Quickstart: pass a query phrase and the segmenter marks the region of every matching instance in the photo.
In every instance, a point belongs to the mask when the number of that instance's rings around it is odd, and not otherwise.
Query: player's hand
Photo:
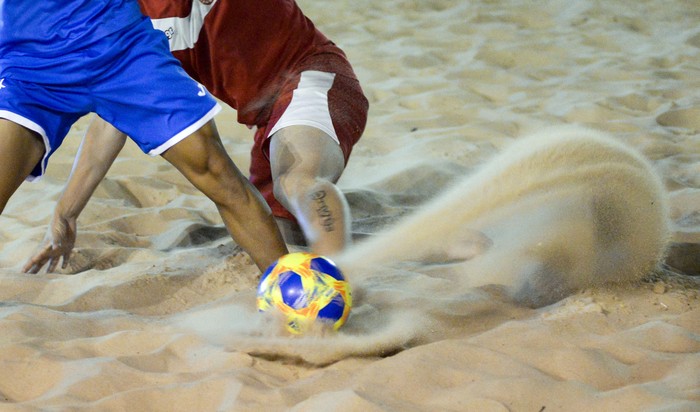
[[[62,268],[66,269],[76,238],[76,218],[69,219],[55,215],[53,221],[49,227],[42,243],[35,253],[33,257],[29,259],[23,268],[23,272],[28,273],[38,273],[44,265],[48,263],[47,272],[53,272],[62,258]]]

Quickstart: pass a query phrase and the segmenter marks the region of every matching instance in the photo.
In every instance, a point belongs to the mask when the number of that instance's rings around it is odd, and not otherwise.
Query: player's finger
[[[30,271],[33,267],[34,266],[31,260],[29,260],[24,264],[22,268],[22,272],[26,273],[30,273]]]
[[[68,265],[70,257],[71,257],[71,251],[69,250],[63,254],[62,267],[62,269],[66,269]]]
[[[25,271],[26,273],[35,274],[40,270],[43,265],[44,264],[40,264],[36,263],[34,264],[33,264]]]
[[[51,261],[52,257],[55,253],[55,247],[50,244],[44,247],[31,259],[29,263],[33,264],[31,273],[37,274],[45,265]]]
[[[47,269],[47,273],[51,273],[55,271],[57,265],[60,258],[60,256],[52,256],[49,260],[49,264]]]
[[[46,254],[47,250],[46,248],[40,252],[33,257],[24,265],[23,270],[26,273],[37,273],[39,269],[43,266],[46,261]]]
[[[35,259],[35,260],[32,266],[30,273],[35,274],[39,272],[44,266],[47,262],[47,258],[45,257],[40,258],[42,259]]]

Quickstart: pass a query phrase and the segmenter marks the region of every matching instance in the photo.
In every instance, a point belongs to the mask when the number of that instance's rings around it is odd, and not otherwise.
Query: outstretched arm
[[[62,257],[62,268],[66,267],[76,239],[77,218],[123,147],[127,136],[96,115],[83,139],[66,186],[55,208],[54,215],[44,239],[34,256],[27,261],[23,268],[24,273],[37,273],[42,267],[48,263],[48,272],[54,271]]]

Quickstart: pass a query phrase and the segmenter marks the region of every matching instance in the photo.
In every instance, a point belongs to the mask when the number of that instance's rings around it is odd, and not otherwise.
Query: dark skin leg
[[[248,253],[262,272],[274,261],[288,251],[269,208],[260,194],[249,182],[236,166],[226,152],[213,122],[209,122],[199,130],[167,150],[162,156],[173,165],[196,187],[215,203],[229,232],[235,241]]]
[[[34,168],[41,160],[44,154],[44,145],[42,139],[37,133],[6,119],[0,119],[0,215],[9,199]]]

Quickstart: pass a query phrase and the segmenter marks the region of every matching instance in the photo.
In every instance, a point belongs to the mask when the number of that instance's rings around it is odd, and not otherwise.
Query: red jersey
[[[264,125],[269,117],[270,108],[286,75],[304,70],[305,60],[314,55],[314,68],[318,70],[320,56],[330,53],[347,61],[343,52],[317,29],[293,0],[139,0],[142,12],[151,18],[154,27],[164,32],[169,39],[171,52],[181,63],[188,74],[203,85],[216,97],[236,109],[239,122],[249,125]],[[349,64],[326,68],[330,72],[355,77]]]

